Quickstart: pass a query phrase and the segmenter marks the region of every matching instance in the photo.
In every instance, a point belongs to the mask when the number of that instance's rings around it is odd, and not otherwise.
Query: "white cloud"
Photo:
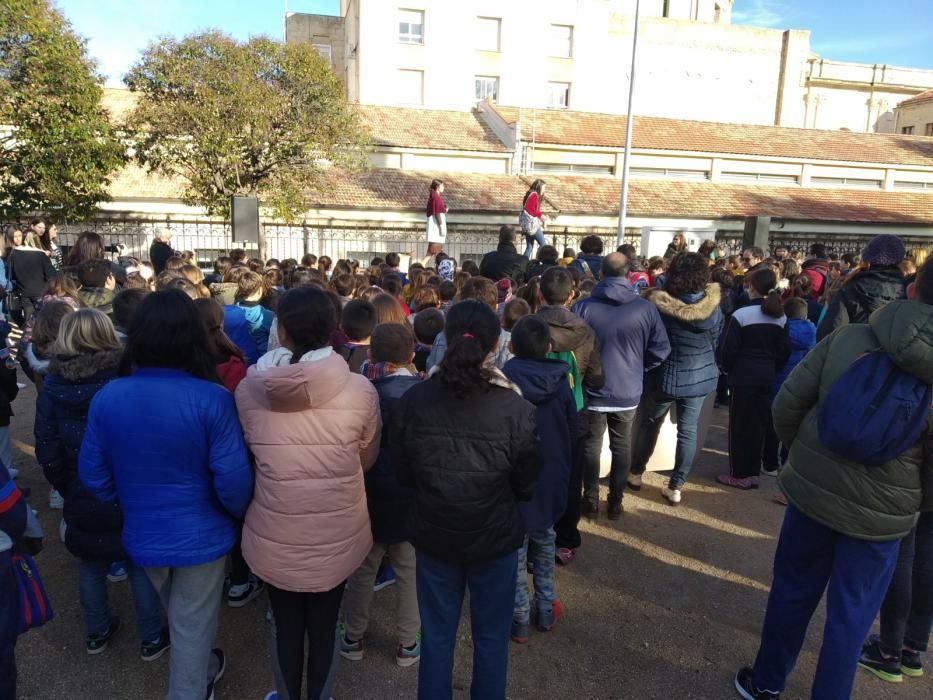
[[[785,23],[786,9],[782,2],[775,0],[746,0],[743,5],[734,9],[732,16],[733,23],[737,24],[762,27],[782,27]]]

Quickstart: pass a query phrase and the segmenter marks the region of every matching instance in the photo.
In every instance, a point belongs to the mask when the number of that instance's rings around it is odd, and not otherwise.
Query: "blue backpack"
[[[870,466],[880,466],[896,458],[915,444],[920,438],[929,418],[933,401],[933,388],[897,367],[885,351],[872,351],[859,358],[837,379],[824,401],[818,417],[818,436],[823,445],[846,460]]]

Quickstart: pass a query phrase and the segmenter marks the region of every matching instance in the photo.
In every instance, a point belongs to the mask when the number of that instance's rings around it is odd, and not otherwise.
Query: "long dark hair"
[[[292,288],[279,299],[277,310],[278,322],[284,329],[290,342],[293,346],[292,364],[299,362],[302,356],[309,352],[326,347],[330,344],[330,339],[337,326],[337,316],[333,303],[323,290],[313,287]]]
[[[94,231],[85,231],[80,234],[71,248],[69,254],[66,264],[67,267],[76,267],[87,260],[98,259],[104,259],[105,249],[102,236]]]
[[[670,296],[678,298],[684,295],[703,292],[710,281],[710,270],[708,260],[698,253],[678,253],[671,261],[668,271],[664,289]]]
[[[535,179],[531,184],[528,190],[524,196],[523,203],[523,207],[532,193],[535,193],[541,196],[541,192],[546,182],[542,179]]]
[[[205,326],[211,353],[216,364],[221,364],[229,361],[231,357],[236,357],[245,362],[245,357],[242,352],[232,341],[223,329],[224,315],[223,307],[212,298],[201,298],[194,300],[195,306]]]
[[[489,389],[490,371],[484,365],[486,358],[495,346],[500,334],[500,324],[495,312],[487,305],[475,300],[464,300],[452,306],[447,317],[445,332],[448,347],[440,365],[439,378],[445,388],[460,398]]]
[[[168,368],[184,371],[199,379],[220,383],[205,326],[193,301],[183,292],[177,289],[168,289],[148,294],[141,302],[128,328],[126,348],[120,366],[120,374],[124,376],[131,374],[134,368]]]
[[[781,293],[776,287],[777,283],[777,276],[773,270],[767,267],[762,267],[747,273],[745,277],[745,284],[756,291],[763,298],[762,309],[763,313],[774,318],[781,318],[784,314]]]
[[[433,191],[437,191],[442,184],[444,184],[442,180],[438,179],[433,179],[430,185],[430,189]]]

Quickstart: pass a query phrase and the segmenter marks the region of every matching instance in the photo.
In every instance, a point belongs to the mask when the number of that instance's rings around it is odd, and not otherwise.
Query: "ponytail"
[[[781,291],[776,289],[777,281],[777,276],[773,270],[767,267],[762,267],[749,272],[745,278],[745,283],[756,291],[762,298],[762,313],[775,318],[780,318],[784,315]]]
[[[780,290],[772,289],[768,293],[764,298],[762,304],[762,312],[765,314],[774,318],[780,318],[784,315],[782,297]]]
[[[495,312],[488,306],[476,300],[465,300],[453,306],[447,317],[445,332],[448,346],[440,366],[439,378],[444,387],[459,398],[464,398],[474,393],[488,390],[490,373],[485,366],[486,358],[496,345],[500,332],[500,325]]]
[[[284,328],[290,341],[294,345],[291,364],[297,363],[307,353],[327,346],[337,325],[335,306],[324,291],[314,287],[293,288],[285,293],[280,300],[277,307],[277,320]]]

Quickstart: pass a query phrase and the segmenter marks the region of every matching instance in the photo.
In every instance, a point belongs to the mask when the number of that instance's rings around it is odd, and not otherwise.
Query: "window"
[[[548,82],[548,107],[555,108],[567,108],[569,105],[569,98],[570,84],[561,82]]]
[[[475,76],[475,98],[478,103],[490,98],[496,103],[498,100],[498,94],[499,78],[492,76]]]
[[[481,17],[477,17],[477,49],[485,51],[500,52],[501,23],[501,19],[497,18]]]
[[[832,186],[837,186],[850,188],[873,189],[881,189],[883,185],[882,180],[876,180],[859,178],[829,177],[814,177],[810,179],[813,185]]]
[[[329,66],[333,67],[332,54],[332,47],[327,44],[313,44],[312,46],[322,57],[326,59]]]
[[[908,135],[913,134],[914,127],[912,126],[905,126],[901,128],[901,134]]]
[[[925,135],[928,136],[933,136],[933,122],[925,124]]]
[[[573,27],[566,25],[551,25],[551,36],[550,55],[556,57],[568,58],[572,57],[573,41]]]
[[[913,190],[929,190],[933,191],[933,182],[907,181],[894,181],[894,189]]]
[[[629,172],[634,177],[650,179],[666,179],[689,180],[707,180],[709,176],[707,171],[701,170],[689,170],[658,168],[641,168],[631,167]]]
[[[400,69],[398,72],[398,78],[397,101],[402,104],[413,104],[418,105],[423,104],[423,90],[424,72],[419,70],[414,70]]]
[[[413,10],[399,9],[399,40],[402,43],[419,44],[424,44],[424,12],[419,10]]]
[[[613,166],[607,165],[578,164],[574,163],[548,163],[544,162],[540,163],[535,162],[533,165],[533,171],[541,173],[574,173],[604,175],[613,175],[615,170]]]
[[[737,172],[722,172],[721,176],[723,180],[737,182],[757,182],[777,184],[798,184],[798,177],[794,175],[772,174],[748,172]]]

